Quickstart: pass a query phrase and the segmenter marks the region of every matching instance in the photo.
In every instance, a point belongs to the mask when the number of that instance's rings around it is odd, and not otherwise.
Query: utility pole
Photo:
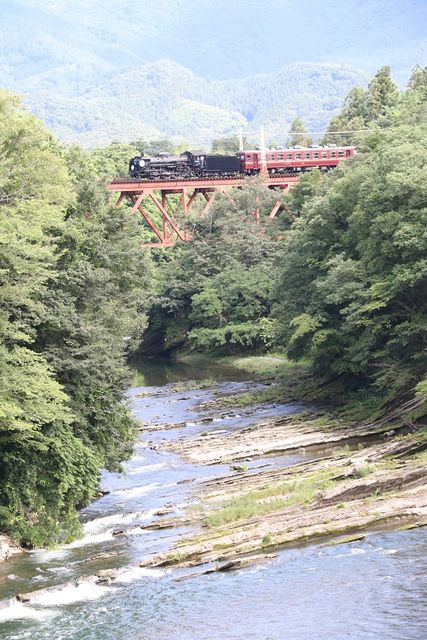
[[[243,142],[243,131],[241,127],[240,127],[238,131],[239,139],[239,150],[241,153],[244,149]]]
[[[261,143],[260,164],[260,173],[263,174],[267,174],[266,154],[265,137],[264,130],[264,126],[261,126]]]

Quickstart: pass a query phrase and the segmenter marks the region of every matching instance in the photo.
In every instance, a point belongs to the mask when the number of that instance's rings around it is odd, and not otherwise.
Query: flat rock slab
[[[183,540],[176,545],[172,552],[160,554],[143,562],[139,566],[190,566],[223,560],[237,559],[244,555],[260,551],[268,538],[270,548],[293,544],[304,544],[332,536],[340,536],[372,529],[384,530],[391,527],[398,528],[404,524],[421,524],[427,522],[427,487],[424,482],[423,486],[408,488],[405,492],[400,486],[399,493],[375,498],[363,497],[341,505],[337,508],[336,496],[331,500],[332,504],[326,504],[320,500],[309,507],[303,504],[284,508],[245,520],[231,523],[205,532],[191,539]]]
[[[330,446],[342,446],[363,437],[375,437],[377,433],[362,428],[348,427],[340,429],[328,430],[317,429],[309,422],[298,422],[291,416],[269,419],[238,431],[213,438],[195,437],[182,442],[166,445],[168,449],[178,453],[193,464],[218,464],[226,462],[264,456],[268,454],[282,454],[310,448],[318,448]]]

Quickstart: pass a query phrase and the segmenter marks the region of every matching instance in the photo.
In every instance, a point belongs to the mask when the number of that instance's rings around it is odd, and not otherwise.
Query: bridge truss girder
[[[120,193],[115,206],[120,206],[125,199],[129,200],[132,205],[132,212],[139,213],[157,239],[155,242],[144,243],[144,247],[170,247],[178,241],[188,241],[192,239],[191,234],[180,226],[178,218],[187,219],[191,208],[194,207],[194,203],[202,198],[205,202],[198,216],[203,217],[207,215],[218,194],[242,187],[244,182],[243,178],[206,179],[180,181],[144,182],[126,179],[118,179],[107,185],[107,189]],[[264,183],[266,187],[286,192],[299,181],[298,176],[294,176],[279,178],[271,178],[267,176]],[[287,211],[288,217],[292,215],[287,207],[278,199],[269,214],[268,218],[273,219],[282,207]],[[157,217],[161,223],[154,219],[150,211],[147,207],[147,203],[154,205],[159,215]],[[260,212],[255,203],[254,216],[260,222]],[[169,196],[174,196],[173,201]],[[178,195],[178,203],[175,202]]]

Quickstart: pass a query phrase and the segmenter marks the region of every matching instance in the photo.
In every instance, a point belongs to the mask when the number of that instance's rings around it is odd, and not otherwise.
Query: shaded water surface
[[[177,455],[157,449],[164,438],[173,440],[217,429],[236,430],[268,415],[284,415],[298,409],[298,405],[268,404],[258,407],[256,414],[229,412],[206,424],[199,421],[205,415],[197,408],[200,403],[220,394],[253,388],[253,382],[238,379],[236,372],[170,367],[161,362],[154,362],[135,372],[135,386],[129,393],[135,415],[146,424],[178,423],[172,430],[143,432],[123,474],[103,473],[103,488],[110,492],[83,511],[84,537],[67,546],[51,551],[36,551],[0,565],[0,638],[7,640],[129,640],[371,640],[420,640],[427,637],[427,582],[426,573],[427,529],[373,535],[361,542],[333,547],[313,546],[282,551],[269,565],[229,574],[214,574],[183,582],[175,582],[175,571],[138,569],[138,561],[151,554],[170,548],[183,530],[145,531],[140,527],[156,518],[156,510],[175,507],[173,515],[184,513],[184,505],[190,501],[192,487],[200,479],[231,472],[227,465],[196,467],[182,461]],[[76,584],[75,579],[109,568],[122,568],[123,572],[112,586],[99,586],[89,583]],[[11,599],[13,595],[56,585],[55,589],[42,595],[35,604],[20,604]],[[248,463],[251,469],[263,464],[293,464],[302,460],[302,454],[283,458],[265,458]],[[206,388],[192,389],[185,383],[190,379],[215,378],[218,382]],[[125,530],[127,536],[113,536],[116,530]]]

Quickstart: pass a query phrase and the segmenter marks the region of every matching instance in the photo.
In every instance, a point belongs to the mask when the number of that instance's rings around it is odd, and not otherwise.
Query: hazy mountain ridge
[[[65,68],[38,75],[16,84],[17,91],[25,95],[25,104],[64,140],[77,142],[87,146],[105,144],[114,139],[129,140],[142,137],[179,136],[201,141],[228,131],[234,133],[238,127],[250,124],[252,129],[262,124],[277,125],[285,129],[296,115],[301,115],[308,126],[322,129],[339,108],[350,88],[356,84],[366,84],[367,78],[360,70],[342,65],[303,63],[289,65],[269,75],[263,74],[236,80],[216,80],[203,78],[172,61],[162,60],[156,63],[149,63],[123,73],[97,73],[96,67],[84,69],[80,72],[80,86],[76,86],[74,96],[69,93],[68,74],[73,75],[73,69]]]
[[[268,4],[253,0],[199,0],[196,6],[192,0],[77,0],[70,3],[57,0],[9,0],[0,6],[0,17],[3,24],[12,28],[7,41],[19,47],[35,38],[50,38],[52,47],[57,46],[59,60],[63,46],[72,48],[76,59],[95,57],[121,68],[155,61],[161,58],[171,59],[201,75],[225,79],[269,72],[276,67],[299,61],[324,62],[336,61],[361,67],[370,75],[382,64],[390,64],[397,74],[406,73],[427,53],[425,26],[427,22],[427,3],[423,0],[402,0],[398,3],[382,0],[371,2],[356,0],[324,0],[321,4],[309,0],[270,0]],[[51,59],[55,60],[55,50],[50,50]]]
[[[352,86],[366,83],[372,72],[385,63],[394,64],[398,79],[403,77],[427,49],[423,26],[427,18],[427,4],[419,0],[402,0],[398,7],[384,0],[373,3],[348,0],[345,8],[352,20],[344,19],[342,1],[328,0],[314,7],[311,0],[300,0],[297,6],[289,0],[270,0],[268,8],[257,0],[201,0],[196,8],[191,0],[82,0],[66,3],[62,0],[9,0],[0,4],[0,85],[24,96],[25,102],[61,139],[92,146],[113,140],[177,135],[195,139],[230,131],[249,122],[252,128],[262,124],[282,130],[299,114],[310,129],[323,130]],[[302,53],[308,62],[298,62]],[[327,62],[341,59],[342,65]]]

